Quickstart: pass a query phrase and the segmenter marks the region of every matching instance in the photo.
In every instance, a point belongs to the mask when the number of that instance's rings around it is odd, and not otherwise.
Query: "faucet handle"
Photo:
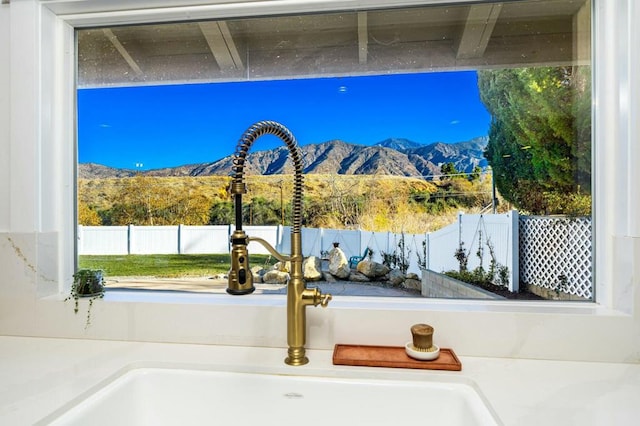
[[[321,295],[321,301],[320,303],[321,307],[326,308],[328,304],[332,299],[332,295],[330,294],[323,294],[325,295]]]
[[[305,288],[302,294],[302,301],[304,305],[308,305],[326,307],[332,298],[332,294],[322,294],[319,288],[315,287],[310,288]]]

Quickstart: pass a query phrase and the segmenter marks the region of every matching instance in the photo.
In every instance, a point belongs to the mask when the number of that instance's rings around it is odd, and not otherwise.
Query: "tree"
[[[492,115],[488,144],[484,154],[494,170],[496,186],[503,197],[521,209],[536,213],[564,213],[562,203],[557,203],[558,198],[590,197],[591,157],[590,144],[591,136],[590,105],[590,67],[541,67],[484,71],[480,71],[478,83],[481,99]]]
[[[469,175],[469,181],[474,182],[479,181],[482,172],[482,168],[481,167],[476,165],[473,169],[473,170]]]
[[[191,225],[202,225],[209,222],[211,205],[211,199],[197,189],[185,187],[168,178],[164,179],[138,175],[132,178],[124,179],[122,186],[114,197],[112,206],[105,224],[114,225],[176,225],[180,224]]]
[[[220,201],[222,202],[217,202],[212,205],[210,210],[209,221],[208,223],[211,225],[227,225],[231,223],[235,223],[235,210],[234,203],[230,201]]]
[[[78,222],[80,225],[91,226],[99,226],[103,223],[98,213],[92,208],[83,202],[78,202]]]
[[[440,171],[442,175],[440,180],[450,180],[454,177],[459,173],[455,166],[452,162],[442,164]]]
[[[197,190],[182,191],[176,190],[172,195],[172,201],[169,206],[165,209],[165,218],[167,224],[204,225],[208,223],[210,218],[211,202],[209,198]]]
[[[280,213],[279,204],[277,207],[274,202],[271,202],[262,197],[254,197],[251,201],[243,206],[243,210],[244,222],[253,225],[276,225],[280,223]]]
[[[324,213],[332,218],[339,224],[346,227],[350,227],[357,226],[360,222],[364,204],[364,196],[357,193],[356,188],[358,188],[358,182],[354,180],[342,180],[338,179],[334,176],[330,176],[328,183],[328,192],[324,202],[325,204]]]

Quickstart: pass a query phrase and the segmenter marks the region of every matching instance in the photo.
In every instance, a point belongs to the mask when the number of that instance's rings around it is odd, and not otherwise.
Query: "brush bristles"
[[[412,349],[413,349],[420,352],[435,352],[437,349],[438,348],[434,345],[429,348],[421,348],[414,345],[412,345]]]

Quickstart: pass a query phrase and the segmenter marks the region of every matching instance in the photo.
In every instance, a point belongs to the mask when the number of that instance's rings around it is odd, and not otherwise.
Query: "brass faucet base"
[[[288,352],[289,357],[285,358],[285,363],[289,365],[296,366],[304,365],[308,363],[309,359],[305,355],[305,347],[297,348],[289,347]]]

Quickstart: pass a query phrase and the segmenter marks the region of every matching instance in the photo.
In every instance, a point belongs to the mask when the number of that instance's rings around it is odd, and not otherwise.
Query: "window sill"
[[[633,315],[591,302],[559,301],[494,301],[463,299],[409,298],[354,296],[334,296],[329,305],[329,309],[352,309],[376,311],[449,312],[480,313],[536,314],[545,315],[573,315],[629,318]],[[244,296],[232,296],[225,294],[209,294],[173,291],[143,291],[111,290],[106,292],[102,302],[109,303],[131,303],[148,304],[225,306],[286,307],[286,295],[258,294]],[[45,296],[42,300],[63,301],[66,295]]]

